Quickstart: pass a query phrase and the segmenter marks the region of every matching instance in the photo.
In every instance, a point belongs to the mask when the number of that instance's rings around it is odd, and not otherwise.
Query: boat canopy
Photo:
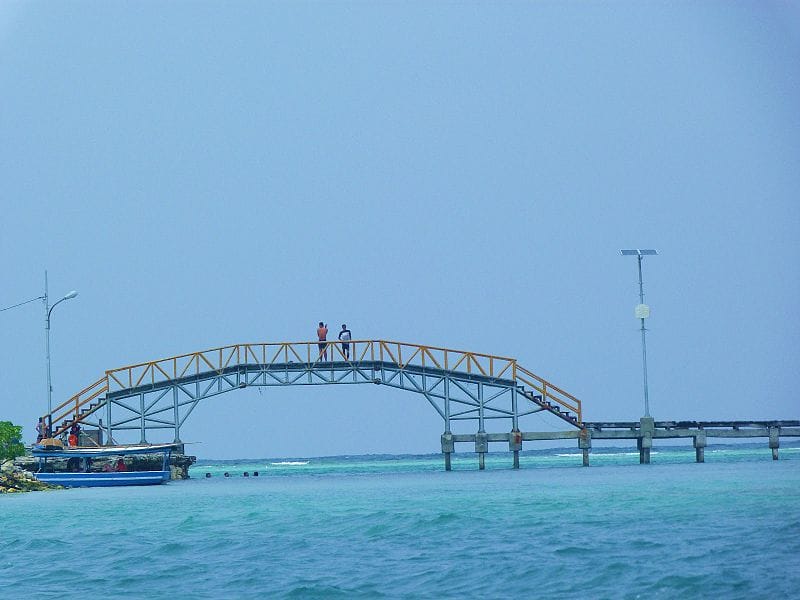
[[[174,444],[159,444],[157,445],[121,446],[108,446],[92,448],[66,448],[53,450],[49,450],[35,445],[32,449],[32,456],[39,458],[70,458],[74,457],[89,458],[95,458],[113,456],[118,456],[168,453],[176,449],[178,446]]]

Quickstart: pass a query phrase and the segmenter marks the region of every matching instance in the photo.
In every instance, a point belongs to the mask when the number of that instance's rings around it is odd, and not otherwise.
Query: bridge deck
[[[397,370],[396,363],[385,361],[369,361],[355,363],[336,361],[319,363],[301,363],[297,362],[264,364],[248,363],[226,367],[220,370],[208,370],[170,380],[158,381],[109,392],[107,398],[126,397],[140,393],[160,390],[176,385],[185,385],[221,376],[267,374],[270,383],[250,383],[238,384],[241,388],[253,385],[313,385],[366,383],[381,384],[383,379],[370,374]],[[516,384],[513,379],[502,377],[494,377],[477,373],[466,373],[454,372],[432,366],[424,366],[409,364],[402,368],[405,373],[421,376],[441,377],[452,376],[461,381],[473,383],[484,383],[493,385],[512,386]],[[336,374],[355,372],[359,377],[347,380],[337,379]],[[311,377],[301,381],[295,377],[284,377],[288,375],[306,374]],[[282,374],[284,379],[279,379]]]

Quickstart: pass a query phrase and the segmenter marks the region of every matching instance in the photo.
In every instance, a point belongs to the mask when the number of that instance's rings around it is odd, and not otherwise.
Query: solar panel
[[[622,255],[644,256],[647,255],[656,255],[659,253],[653,249],[624,249],[620,251]]]

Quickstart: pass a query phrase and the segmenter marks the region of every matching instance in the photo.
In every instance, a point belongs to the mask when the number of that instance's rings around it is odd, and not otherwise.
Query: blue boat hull
[[[163,471],[147,471],[80,473],[36,473],[35,477],[40,481],[51,484],[60,485],[66,487],[104,487],[119,486],[152,485],[162,484],[170,479],[170,470]]]

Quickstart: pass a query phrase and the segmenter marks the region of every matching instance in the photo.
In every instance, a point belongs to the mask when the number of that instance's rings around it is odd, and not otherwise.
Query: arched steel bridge
[[[146,362],[106,371],[102,377],[55,408],[45,419],[52,419],[54,436],[59,436],[77,422],[102,429],[107,443],[113,443],[115,433],[139,429],[141,443],[146,443],[148,430],[174,430],[174,441],[179,444],[181,427],[201,400],[234,390],[254,386],[378,384],[422,394],[444,420],[443,449],[448,455],[453,440],[462,441],[451,429],[456,421],[475,421],[476,432],[469,440],[487,438],[485,426],[489,420],[507,420],[510,449],[521,445],[520,420],[535,413],[549,413],[576,429],[583,429],[581,402],[567,392],[519,365],[516,359],[479,353],[383,340],[356,340],[348,342],[327,341],[327,361],[321,354],[317,342],[239,344]],[[488,441],[501,441],[496,434],[488,434]],[[344,352],[349,342],[349,353]]]

